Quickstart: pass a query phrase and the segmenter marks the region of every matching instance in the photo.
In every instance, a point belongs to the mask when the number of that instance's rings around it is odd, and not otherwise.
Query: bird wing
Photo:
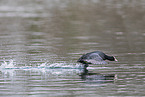
[[[102,59],[99,54],[94,53],[90,55],[89,54],[89,58],[88,56],[87,59],[84,60],[88,62],[88,63],[97,64],[107,64],[107,62]]]

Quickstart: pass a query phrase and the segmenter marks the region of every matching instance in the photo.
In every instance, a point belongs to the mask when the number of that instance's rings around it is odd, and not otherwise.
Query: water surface
[[[0,70],[0,97],[21,97],[19,96],[27,97],[41,97],[39,96],[48,97],[57,97],[55,96],[64,97],[84,97],[91,96],[89,97],[104,96],[144,96],[145,72],[144,70],[145,66],[145,22],[144,24],[145,16],[145,1],[141,0],[124,0],[120,1],[112,0],[75,0],[71,1],[65,0],[47,0],[43,1],[39,0],[16,0],[14,3],[10,0],[1,0],[0,3]],[[85,73],[80,64],[76,62],[81,55],[95,50],[99,50],[109,55],[115,56],[120,61],[116,62],[109,62],[109,64],[99,65],[91,65],[87,68],[88,72],[92,74],[91,78],[86,75],[87,79],[80,75]],[[108,80],[104,80],[104,75],[114,75],[114,78]]]

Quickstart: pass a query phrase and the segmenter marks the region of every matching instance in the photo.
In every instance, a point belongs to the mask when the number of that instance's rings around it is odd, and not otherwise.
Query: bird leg
[[[83,64],[85,69],[86,68],[90,65],[86,64]]]

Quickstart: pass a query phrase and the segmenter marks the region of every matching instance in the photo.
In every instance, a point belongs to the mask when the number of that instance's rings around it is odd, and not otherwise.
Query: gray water
[[[41,97],[81,97],[114,96],[145,96],[145,20],[145,0],[122,0],[118,1],[114,0],[14,0],[1,0],[0,3],[0,70],[0,97]],[[84,78],[80,75],[84,72],[83,68],[80,68],[81,64],[77,63],[77,60],[81,55],[96,50],[102,51],[106,54],[115,56],[118,60],[118,62],[109,62],[109,64],[99,65],[91,65],[86,69],[92,74],[91,78]],[[113,79],[104,80],[104,75],[114,75]],[[86,74],[85,77],[89,77]]]

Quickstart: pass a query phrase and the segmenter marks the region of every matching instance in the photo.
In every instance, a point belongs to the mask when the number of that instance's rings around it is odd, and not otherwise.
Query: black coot
[[[117,59],[115,57],[111,56],[109,56],[100,51],[93,51],[95,52],[91,52],[83,55],[79,58],[77,62],[83,63],[85,66],[86,67],[88,67],[88,64],[106,64],[108,63],[103,60],[117,61]]]

